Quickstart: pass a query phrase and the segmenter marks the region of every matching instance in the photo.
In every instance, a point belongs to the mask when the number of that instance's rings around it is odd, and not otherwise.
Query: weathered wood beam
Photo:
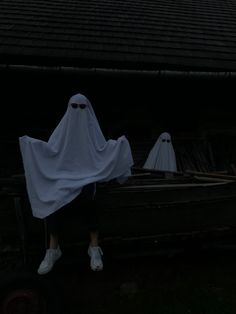
[[[212,177],[226,179],[236,181],[236,176],[232,175],[220,174],[221,173],[209,172],[201,172],[189,170],[186,170],[186,173],[199,176],[206,177]]]

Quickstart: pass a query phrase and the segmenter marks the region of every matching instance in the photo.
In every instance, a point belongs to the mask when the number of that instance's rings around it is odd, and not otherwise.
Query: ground
[[[196,251],[183,251],[175,254],[139,256],[133,256],[118,258],[114,258],[104,255],[104,270],[100,272],[92,272],[89,268],[89,260],[85,258],[75,262],[69,262],[65,256],[50,274],[46,275],[48,280],[53,281],[61,290],[66,314],[124,314],[128,313],[143,314],[225,314],[231,314],[236,312],[236,249],[208,249]]]

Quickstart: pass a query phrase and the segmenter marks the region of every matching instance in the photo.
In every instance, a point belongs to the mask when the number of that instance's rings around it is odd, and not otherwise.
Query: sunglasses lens
[[[170,143],[171,141],[169,139],[165,140],[167,139],[162,139],[162,142],[166,142]]]
[[[71,104],[72,108],[76,109],[77,107],[78,109],[78,104],[74,103]]]

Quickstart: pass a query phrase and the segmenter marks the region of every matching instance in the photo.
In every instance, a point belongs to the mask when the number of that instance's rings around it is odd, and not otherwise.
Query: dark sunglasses
[[[171,142],[169,139],[165,140],[167,139],[162,139],[162,142],[169,142],[167,143]]]
[[[78,106],[82,109],[83,109],[87,106],[85,104],[81,104],[73,103],[71,104],[72,108],[77,109],[78,107]]]

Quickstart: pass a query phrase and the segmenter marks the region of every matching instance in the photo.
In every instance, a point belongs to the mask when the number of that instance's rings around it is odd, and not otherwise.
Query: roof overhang
[[[216,71],[217,72],[211,71],[210,72],[204,71],[195,71],[161,70],[134,70],[126,69],[104,68],[84,68],[80,67],[58,66],[48,66],[28,65],[0,64],[0,71],[4,71],[33,72],[43,73],[47,72],[49,73],[74,74],[90,76],[98,76],[129,77],[165,78],[186,79],[190,79],[225,80],[236,79],[236,72]]]

